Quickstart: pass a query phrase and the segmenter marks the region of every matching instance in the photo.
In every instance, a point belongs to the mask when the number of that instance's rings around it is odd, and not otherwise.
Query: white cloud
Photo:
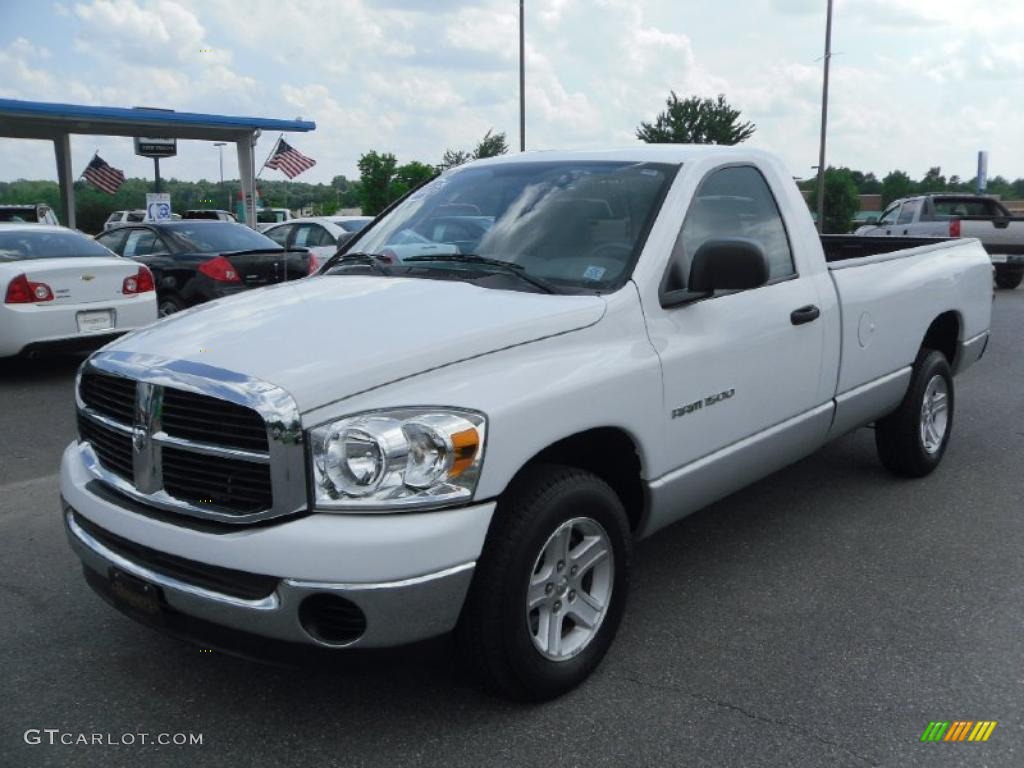
[[[234,0],[66,0],[54,6],[41,5],[32,22],[0,51],[0,95],[20,98],[120,105],[144,104],[186,110],[316,119],[319,129],[294,141],[319,164],[302,179],[325,180],[338,173],[353,175],[359,154],[370,149],[393,152],[401,160],[437,162],[446,147],[471,147],[488,128],[507,132],[510,145],[518,145],[518,3],[502,0],[249,0],[241,6]],[[635,141],[634,128],[663,109],[666,94],[714,96],[720,92],[758,127],[752,143],[781,152],[793,171],[804,176],[817,158],[824,0],[754,0],[740,4],[710,4],[700,0],[538,0],[527,4],[527,135],[530,148],[618,145]],[[919,173],[932,164],[969,177],[976,148],[991,148],[994,172],[1024,176],[1024,146],[1013,140],[1012,126],[1024,123],[1024,47],[1017,38],[1024,23],[1024,3],[1014,3],[990,12],[967,12],[953,0],[836,0],[835,33],[829,139],[829,161],[882,173],[897,166]],[[173,171],[182,177],[209,173],[209,148],[199,144],[193,154],[185,143]],[[0,169],[10,174],[17,144],[0,139]],[[52,156],[40,154],[39,176],[52,176]]]

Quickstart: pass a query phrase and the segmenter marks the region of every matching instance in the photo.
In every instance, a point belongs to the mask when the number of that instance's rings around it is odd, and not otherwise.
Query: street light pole
[[[219,152],[220,180],[221,195],[225,193],[224,186],[223,161],[223,148],[226,144],[226,142],[215,142],[214,145],[218,148]],[[230,211],[231,209],[230,199],[229,197],[225,210]]]
[[[526,146],[525,135],[525,21],[524,0],[520,0],[519,5],[519,67],[520,113],[520,151],[525,151]]]
[[[828,0],[827,12],[823,84],[818,172],[817,183],[817,227],[819,234],[823,232],[824,222],[824,194],[827,120],[829,81],[831,52],[831,39],[833,8],[833,0]]]

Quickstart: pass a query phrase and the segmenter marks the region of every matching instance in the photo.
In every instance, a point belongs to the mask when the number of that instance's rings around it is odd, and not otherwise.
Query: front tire
[[[477,568],[459,627],[458,638],[462,654],[482,683],[493,691],[518,700],[546,700],[560,695],[580,684],[597,667],[614,639],[626,603],[632,543],[628,520],[621,501],[607,483],[589,472],[559,465],[540,465],[525,470],[501,499]]]
[[[998,288],[1010,290],[1017,288],[1024,279],[1024,268],[1011,269],[996,266],[995,281]]]
[[[922,348],[915,363],[908,391],[898,409],[876,423],[875,434],[876,446],[881,463],[891,472],[900,476],[918,478],[931,473],[942,460],[952,431],[954,408],[954,386],[949,362],[940,351]]]

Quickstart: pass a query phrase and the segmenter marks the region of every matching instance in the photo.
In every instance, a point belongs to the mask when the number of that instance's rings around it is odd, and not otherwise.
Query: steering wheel
[[[624,263],[632,257],[633,251],[633,245],[617,242],[607,242],[596,247],[587,254],[587,259],[599,259],[622,260]]]

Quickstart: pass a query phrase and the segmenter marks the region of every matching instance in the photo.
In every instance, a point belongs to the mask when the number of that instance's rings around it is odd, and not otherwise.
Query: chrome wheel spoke
[[[541,609],[537,637],[542,643],[542,650],[549,654],[556,656],[561,653],[562,637],[563,614],[554,613],[548,609]]]
[[[570,554],[571,561],[578,569],[576,576],[580,579],[591,568],[606,557],[609,552],[607,545],[599,536],[591,536],[584,539]]]
[[[591,629],[597,625],[603,613],[603,605],[593,597],[583,592],[578,592],[576,598],[570,605],[568,609],[569,614],[577,624],[587,629]]]
[[[527,598],[527,604],[528,610],[532,610],[543,603],[548,597],[547,587],[548,581],[544,578],[532,581],[529,588]]]
[[[564,564],[568,557],[571,534],[571,528],[567,527],[562,527],[551,539],[546,549],[544,554],[546,562],[554,568],[556,563],[560,562]]]

